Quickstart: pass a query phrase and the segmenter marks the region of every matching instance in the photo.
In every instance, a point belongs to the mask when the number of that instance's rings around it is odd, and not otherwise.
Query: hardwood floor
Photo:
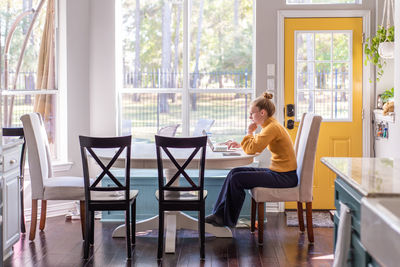
[[[238,228],[233,230],[234,238],[216,238],[207,234],[205,243],[206,253],[205,261],[200,261],[198,236],[197,232],[186,230],[178,231],[176,254],[164,254],[162,263],[157,263],[157,231],[149,231],[149,233],[138,234],[131,261],[126,261],[126,244],[124,239],[111,237],[112,230],[120,223],[107,223],[95,222],[95,242],[90,252],[91,258],[87,261],[83,261],[83,243],[81,239],[80,221],[65,221],[64,217],[47,218],[45,231],[38,233],[34,242],[29,242],[27,234],[22,235],[20,240],[14,247],[14,254],[4,262],[4,266],[49,266],[53,267],[76,266],[224,266],[331,266],[333,261],[333,228],[314,228],[315,241],[314,245],[308,244],[307,235],[300,233],[297,227],[287,227],[284,213],[267,213],[268,222],[265,226],[263,247],[257,247],[257,234],[251,234],[249,228]]]

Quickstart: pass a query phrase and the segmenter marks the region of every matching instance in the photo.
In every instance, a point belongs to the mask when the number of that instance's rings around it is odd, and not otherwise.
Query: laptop
[[[232,152],[238,150],[234,148],[232,148],[228,149],[228,145],[227,145],[223,143],[215,143],[215,144],[211,141],[209,137],[207,139],[208,146],[209,145],[213,152]],[[203,135],[207,135],[206,131],[204,130],[202,131]]]

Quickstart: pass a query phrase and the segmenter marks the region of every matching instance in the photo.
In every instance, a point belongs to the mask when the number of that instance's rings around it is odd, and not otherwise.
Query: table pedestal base
[[[166,232],[165,237],[165,253],[175,253],[176,229],[186,229],[198,231],[198,220],[184,213],[176,211],[165,212],[165,228]],[[216,227],[210,224],[206,223],[205,226],[205,232],[213,235],[217,237],[223,237],[232,238],[232,234],[231,230],[227,227]],[[142,232],[147,231],[150,229],[158,229],[158,215],[153,217],[136,223],[136,232]],[[117,227],[113,232],[112,237],[125,237],[125,224],[124,224]]]

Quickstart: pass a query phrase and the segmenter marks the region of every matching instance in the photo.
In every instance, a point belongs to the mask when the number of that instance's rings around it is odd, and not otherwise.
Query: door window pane
[[[295,56],[296,60],[296,80],[295,84],[296,90],[296,119],[299,120],[304,112],[313,112],[319,114],[326,120],[332,121],[337,120],[351,120],[351,108],[352,82],[351,78],[352,68],[351,45],[352,47],[351,31],[345,31],[341,32],[335,31],[298,31],[295,38],[296,42]],[[309,42],[309,45],[304,45],[305,37],[309,40],[315,40],[315,42]],[[315,55],[315,60],[311,57],[304,55]],[[337,90],[341,90],[340,94]]]

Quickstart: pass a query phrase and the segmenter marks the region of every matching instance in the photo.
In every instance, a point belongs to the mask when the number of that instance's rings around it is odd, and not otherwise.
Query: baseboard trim
[[[48,202],[47,208],[47,212],[46,217],[52,217],[61,216],[66,214],[70,211],[76,209],[75,201],[70,201],[68,202],[60,203],[49,205],[49,203]],[[31,221],[31,208],[24,210],[25,214],[25,220],[27,221]],[[42,207],[38,207],[38,219],[40,218],[41,208]],[[37,202],[41,203],[41,200]]]

